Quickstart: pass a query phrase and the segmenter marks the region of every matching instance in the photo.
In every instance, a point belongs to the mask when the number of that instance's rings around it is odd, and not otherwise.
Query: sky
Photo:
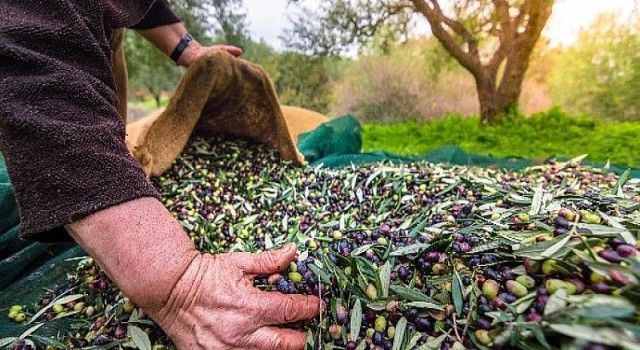
[[[568,45],[575,41],[581,27],[587,25],[593,21],[599,13],[608,12],[617,12],[624,16],[630,14],[634,9],[638,0],[557,0],[552,17],[547,26],[545,34],[551,38],[552,44]],[[287,0],[244,0],[252,36],[257,39],[261,38],[276,48],[281,48],[282,44],[279,37],[283,29],[288,26],[287,11]],[[310,7],[318,6],[321,0],[304,0],[305,4]]]

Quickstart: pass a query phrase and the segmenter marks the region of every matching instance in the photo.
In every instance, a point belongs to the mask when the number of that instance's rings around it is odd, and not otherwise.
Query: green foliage
[[[215,40],[233,45],[244,46],[248,39],[245,16],[241,11],[243,0],[177,0],[172,2],[172,8],[195,39],[204,45],[211,45]],[[161,93],[173,90],[184,70],[178,67],[143,38],[137,35],[132,31],[128,31],[125,38],[125,53],[127,61],[129,77],[129,89],[132,95],[144,98],[151,96],[156,102],[156,107],[160,107],[161,101]],[[141,91],[144,96],[138,96]]]
[[[247,40],[245,45],[243,58],[260,65],[268,74],[271,80],[282,104],[301,107],[325,113],[328,111],[331,100],[331,84],[327,67],[331,67],[329,58],[309,56],[292,52],[277,52],[264,41],[257,42],[252,40]]]
[[[590,26],[583,30],[577,43],[560,53],[547,79],[553,99],[569,111],[574,113],[588,111],[599,118],[610,119],[640,119],[640,55],[640,20],[623,23],[614,15],[602,15]]]
[[[381,150],[404,155],[422,154],[445,145],[456,144],[473,153],[488,154],[500,157],[512,156],[543,159],[549,157],[572,157],[587,153],[591,161],[599,161],[634,167],[640,167],[640,156],[636,150],[640,148],[640,124],[629,122],[604,122],[585,116],[571,116],[557,108],[546,112],[536,114],[526,118],[516,114],[505,116],[502,125],[478,127],[479,118],[451,115],[444,119],[423,124],[411,122],[389,125],[364,125],[363,140],[365,150]]]
[[[145,95],[150,95],[156,102],[156,108],[160,106],[162,91],[172,91],[183,71],[180,67],[178,67],[151,44],[133,31],[127,31],[125,38],[124,46],[129,78],[129,92],[134,96],[141,92]]]
[[[329,78],[324,63],[324,59],[320,57],[313,57],[291,52],[287,52],[278,56],[277,61],[277,71],[275,75],[272,75],[273,82],[281,103],[286,105],[299,106],[321,112],[327,112],[329,107],[329,99],[330,91]]]
[[[174,10],[197,40],[206,46],[215,42],[239,46],[244,49],[244,59],[257,63],[265,69],[271,78],[282,103],[311,109],[322,112],[328,112],[330,101],[330,83],[324,59],[291,52],[279,53],[263,41],[254,41],[249,36],[246,25],[246,16],[242,10],[243,0],[180,0],[172,2]],[[128,32],[125,39],[125,52],[128,62],[130,90],[132,95],[145,100],[150,96],[155,100],[156,107],[161,107],[163,92],[172,92],[184,70],[176,66],[144,39],[132,32]]]
[[[386,46],[382,48],[370,47],[371,55],[362,55],[357,59],[343,63],[342,75],[335,83],[336,94],[332,115],[351,114],[366,122],[385,123],[411,120],[416,121],[424,121],[441,117],[447,112],[466,114],[476,113],[479,109],[472,76],[463,70],[434,38],[414,40],[401,44],[394,44],[386,55]]]
[[[202,3],[208,3],[212,13],[211,17],[217,25],[214,32],[218,38],[220,38],[224,44],[232,45],[240,47],[244,47],[249,38],[247,26],[246,15],[243,11],[243,0],[209,0]]]
[[[355,48],[360,48],[369,44],[374,37],[387,43],[400,39],[406,39],[408,35],[408,28],[414,12],[407,6],[402,6],[396,1],[368,1],[333,0],[322,2],[312,10],[303,6],[298,16],[291,19],[292,28],[286,31],[283,38],[288,47],[301,52],[319,55],[338,55],[350,52]],[[305,3],[300,0],[290,0],[289,3]]]

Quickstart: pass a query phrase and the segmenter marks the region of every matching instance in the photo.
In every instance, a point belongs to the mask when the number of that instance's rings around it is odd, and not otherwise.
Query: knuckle
[[[271,349],[278,350],[283,348],[282,343],[283,345],[283,341],[281,335],[277,334],[276,335],[272,337]]]
[[[279,270],[282,270],[283,266],[281,266],[282,264],[275,253],[269,252],[270,253],[265,253],[264,258],[264,262],[266,266],[273,267]]]
[[[254,343],[258,345],[262,349],[274,350],[281,349],[283,340],[281,338],[280,334],[276,333],[271,334],[263,332],[256,336]]]
[[[305,296],[304,306],[304,310],[305,310],[308,317],[313,317],[316,313],[319,308],[316,300],[312,298],[307,296],[306,298]]]
[[[298,309],[293,301],[291,297],[284,299],[282,307],[284,312],[284,322],[286,323],[294,321],[298,318]]]

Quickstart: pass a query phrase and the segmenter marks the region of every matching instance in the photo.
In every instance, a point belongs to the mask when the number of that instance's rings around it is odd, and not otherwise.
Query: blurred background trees
[[[598,17],[595,22],[582,31],[577,42],[571,47],[550,52],[552,67],[546,80],[548,84],[552,100],[572,113],[588,113],[600,119],[616,119],[620,120],[631,119],[640,120],[640,21],[636,20],[624,23],[619,22],[612,14],[606,14]]]
[[[466,0],[450,2],[438,0],[353,1],[349,0],[331,0],[322,2],[319,15],[310,16],[306,10],[294,23],[294,27],[288,34],[287,41],[293,47],[306,51],[322,54],[338,52],[357,42],[367,42],[378,33],[380,28],[392,28],[393,32],[405,37],[409,35],[409,22],[417,17],[425,18],[430,25],[432,34],[452,57],[474,77],[482,122],[492,124],[499,122],[500,116],[518,104],[529,63],[530,56],[551,14],[554,0]]]
[[[526,115],[558,106],[573,114],[588,114],[603,120],[638,120],[640,100],[640,22],[636,16],[621,22],[620,16],[603,15],[593,23],[586,23],[577,41],[565,46],[554,44],[545,36],[538,38],[539,23],[527,43],[517,47],[512,41],[527,28],[530,19],[517,25],[516,20],[521,11],[542,11],[540,21],[545,22],[552,5],[526,10],[526,6],[542,5],[539,1],[511,0],[472,0],[445,2],[456,6],[443,7],[439,24],[453,40],[448,45],[444,39],[428,32],[415,34],[416,21],[433,22],[417,7],[421,2],[434,9],[434,1],[398,1],[332,0],[324,2],[312,14],[296,3],[290,7],[301,10],[301,16],[293,16],[289,31],[283,35],[283,47],[275,48],[249,34],[246,10],[242,0],[173,0],[172,4],[194,36],[203,43],[228,43],[240,46],[245,50],[244,58],[262,65],[271,77],[282,103],[310,108],[335,116],[351,113],[364,122],[387,123],[405,121],[422,122],[441,118],[449,114],[478,115],[489,118],[479,96],[482,74],[487,78],[492,92],[500,103],[491,108],[497,117],[506,109],[516,107]],[[132,100],[148,109],[164,103],[183,72],[131,31],[126,38],[126,52],[129,66]],[[502,6],[506,3],[511,7],[506,18]],[[504,18],[515,21],[509,25]],[[465,64],[471,58],[473,65]]]

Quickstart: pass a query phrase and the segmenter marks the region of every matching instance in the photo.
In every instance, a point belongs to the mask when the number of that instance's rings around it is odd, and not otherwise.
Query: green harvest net
[[[74,244],[48,244],[27,242],[19,239],[19,217],[13,193],[4,162],[0,160],[0,316],[12,305],[27,303],[37,300],[44,289],[65,282],[67,273],[77,266],[77,258],[86,254]],[[311,165],[320,165],[332,168],[386,161],[398,163],[424,160],[434,163],[448,163],[454,165],[467,165],[518,170],[534,165],[533,160],[520,158],[498,158],[484,155],[470,154],[459,147],[454,145],[442,147],[423,155],[407,157],[380,152],[361,153],[361,127],[357,120],[350,116],[345,116],[329,122],[308,133],[300,135],[298,145],[299,149]],[[37,333],[44,336],[52,336],[69,329],[72,323],[78,320],[64,318],[47,323]],[[0,338],[7,336],[18,336],[28,328],[13,322],[5,317],[0,317]],[[615,166],[609,166],[610,171],[621,175],[627,168]],[[640,177],[640,169],[633,169],[630,173],[631,177]],[[582,162],[595,167],[603,167],[605,164]]]

